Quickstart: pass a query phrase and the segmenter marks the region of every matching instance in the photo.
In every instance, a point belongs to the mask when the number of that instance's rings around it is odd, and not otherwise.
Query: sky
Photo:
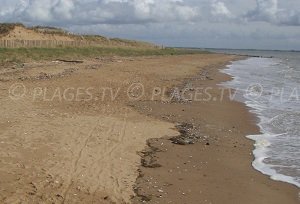
[[[0,22],[20,22],[30,26],[37,25],[62,27],[74,33],[103,35],[109,37],[117,37],[149,41],[161,45],[169,46],[215,48],[267,49],[300,50],[300,0],[294,0],[174,0],[0,0]]]

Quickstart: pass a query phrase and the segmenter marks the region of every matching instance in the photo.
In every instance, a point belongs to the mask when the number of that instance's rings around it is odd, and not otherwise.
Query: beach
[[[179,203],[299,203],[299,189],[289,184],[273,181],[252,168],[253,154],[253,142],[245,137],[249,135],[258,134],[257,119],[245,105],[230,99],[230,90],[221,88],[221,83],[232,79],[219,71],[232,61],[242,59],[238,56],[217,54],[195,54],[193,55],[133,57],[101,57],[80,62],[45,61],[24,63],[21,68],[10,66],[1,68],[0,73],[1,88],[0,93],[1,114],[0,123],[0,175],[2,179],[0,187],[0,203]]]

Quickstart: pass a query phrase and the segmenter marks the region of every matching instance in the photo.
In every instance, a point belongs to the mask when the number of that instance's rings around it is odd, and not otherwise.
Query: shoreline
[[[232,137],[229,135],[236,135],[232,147],[221,147],[229,144],[217,135],[211,138],[203,135],[210,134],[216,134],[215,130],[205,130],[204,133],[200,131],[195,131],[195,134],[202,134],[194,144],[185,144],[174,142],[174,138],[160,138],[148,140],[148,146],[143,153],[142,160],[142,165],[139,170],[140,175],[136,183],[135,191],[138,197],[134,198],[134,203],[144,202],[149,203],[234,203],[238,202],[247,203],[299,203],[297,195],[298,188],[289,183],[272,180],[269,177],[254,169],[252,165],[253,157],[254,141],[246,137],[249,135],[255,135],[260,133],[257,121],[260,119],[255,114],[250,112],[250,108],[241,102],[229,100],[229,94],[226,94],[226,101],[227,105],[221,104],[215,104],[219,109],[216,113],[214,108],[207,104],[208,110],[200,110],[197,114],[206,113],[219,114],[218,112],[223,112],[220,120],[231,115],[234,111],[239,111],[243,114],[234,114],[233,124],[237,124],[237,117],[244,117],[243,121],[237,126],[228,127],[230,133],[226,137]],[[207,124],[202,121],[195,125],[195,113],[201,104],[196,104],[194,109],[192,101],[190,105],[175,103],[173,107],[164,107],[160,105],[146,102],[142,105],[138,103],[135,108],[138,110],[151,108],[152,112],[147,112],[146,114],[172,123],[177,124],[177,129],[181,134],[181,136],[186,137],[183,133],[189,133],[190,130],[178,127],[187,125],[192,129],[200,129]],[[220,83],[231,80],[232,76],[223,73],[219,70],[225,69],[225,64],[218,67],[214,67],[209,74],[214,76],[208,84],[198,83],[202,86],[213,86],[216,92]],[[221,156],[226,157],[226,156],[235,157],[232,162],[232,158],[226,158],[227,162],[220,164],[215,163],[214,159],[221,161],[216,155],[220,155],[212,150],[206,150],[214,145],[218,146],[216,151],[224,151]],[[203,171],[200,167],[195,175],[193,168],[197,168],[199,161],[202,166],[204,161],[209,166]],[[248,172],[240,178],[236,176],[243,170]],[[192,167],[189,165],[195,157],[200,160],[197,160]],[[223,191],[221,196],[211,196],[219,191]],[[166,113],[173,116],[172,119],[162,116]],[[232,153],[228,153],[228,149],[239,149]],[[231,174],[226,168],[235,171],[236,175]],[[195,77],[192,77],[192,81],[200,77],[198,72]],[[186,84],[191,78],[183,80],[182,84]],[[204,179],[197,179],[196,175],[200,176],[203,174]],[[181,109],[186,112],[182,114],[175,109]],[[243,165],[236,165],[235,161],[243,162]],[[224,174],[228,174],[226,179],[220,179]],[[195,156],[199,150],[203,156]],[[187,120],[192,121],[192,124],[183,123]],[[206,120],[205,116],[197,120]],[[217,140],[223,140],[223,143],[219,144]],[[173,155],[180,153],[180,158]],[[213,129],[220,128],[217,124]],[[203,187],[197,188],[197,183]],[[214,97],[217,95],[221,93],[214,93]],[[168,109],[168,111],[160,111],[163,109]],[[238,154],[243,154],[240,159]],[[206,180],[206,185],[201,182]],[[189,115],[184,117],[187,111]],[[213,178],[207,179],[208,175]],[[176,163],[176,167],[171,163]],[[148,160],[145,166],[145,160]],[[244,190],[239,189],[242,186]],[[194,154],[189,151],[193,150]],[[193,109],[188,111],[185,109]],[[225,130],[221,130],[218,134]],[[215,184],[211,184],[212,180]]]
[[[294,180],[294,178],[289,176],[278,173],[278,172],[271,168],[261,160],[262,158],[266,157],[266,152],[267,152],[264,147],[260,147],[261,140],[262,136],[263,138],[267,133],[263,131],[262,122],[263,120],[261,112],[253,106],[246,104],[250,101],[244,96],[240,96],[238,101],[242,102],[257,119],[256,123],[260,131],[259,134],[251,135],[247,135],[246,138],[250,139],[254,144],[254,151],[253,149],[254,160],[252,163],[252,167],[256,170],[267,176],[272,180],[279,182],[287,183],[294,186],[298,188],[300,188],[299,183]],[[226,74],[234,78],[235,76],[232,75],[223,71],[224,69],[220,71]],[[244,60],[256,58],[255,56],[250,57]],[[265,59],[270,58],[261,56],[259,57]],[[226,83],[223,87],[227,87]],[[272,157],[270,157],[265,158],[268,159]],[[229,70],[232,68],[228,68]],[[275,58],[278,59],[280,58]],[[239,65],[234,65],[237,66]]]

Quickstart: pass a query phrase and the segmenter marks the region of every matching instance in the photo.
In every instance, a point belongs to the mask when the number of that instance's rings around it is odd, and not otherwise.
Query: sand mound
[[[53,34],[44,33],[35,31],[34,29],[29,29],[25,27],[21,26],[16,26],[12,29],[5,35],[0,39],[5,40],[47,40],[66,41],[72,41],[75,40],[68,36]]]
[[[122,39],[118,38],[109,38],[98,35],[79,35],[71,33],[60,28],[49,27],[45,27],[39,26],[28,28],[21,24],[10,24],[4,23],[6,24],[0,24],[0,41],[45,41],[75,42],[85,43],[84,44],[96,46],[119,46],[142,47],[157,47],[150,43],[131,40]],[[43,45],[43,43],[38,43],[38,45]]]

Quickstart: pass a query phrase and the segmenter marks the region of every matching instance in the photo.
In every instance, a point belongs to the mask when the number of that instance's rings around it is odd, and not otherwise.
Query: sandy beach
[[[225,65],[238,58],[234,56],[215,54],[199,54],[197,55],[137,57],[102,57],[84,60],[83,63],[55,61],[29,62],[16,69],[13,65],[0,68],[0,116],[0,178],[0,203],[7,203],[179,203],[258,203],[299,203],[299,189],[289,184],[273,181],[251,167],[253,143],[244,136],[259,133],[255,118],[243,104],[230,100],[228,89],[224,93],[218,84],[231,78],[219,72]],[[183,100],[182,90],[186,91],[187,100]],[[198,88],[210,91],[197,93]]]

